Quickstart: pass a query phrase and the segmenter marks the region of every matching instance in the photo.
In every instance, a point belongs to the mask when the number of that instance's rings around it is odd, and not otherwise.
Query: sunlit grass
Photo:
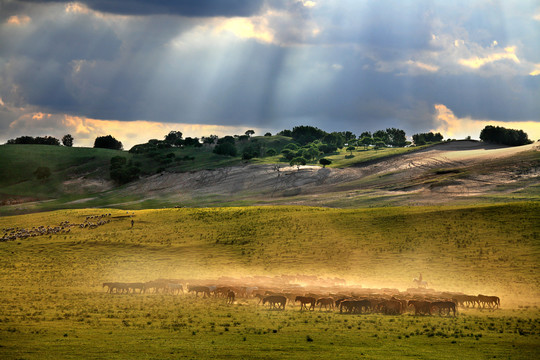
[[[214,357],[251,358],[279,357],[296,358],[327,358],[340,357],[457,359],[495,357],[536,358],[538,354],[538,311],[539,203],[520,203],[494,206],[396,208],[349,210],[297,207],[267,207],[145,210],[135,211],[92,209],[68,210],[0,218],[0,229],[55,225],[63,221],[81,224],[87,216],[111,213],[111,222],[93,229],[72,227],[70,233],[0,242],[0,282],[0,350],[6,359],[25,358],[124,358],[201,358]],[[297,306],[282,312],[263,309],[252,300],[239,299],[234,306],[225,306],[225,300],[154,294],[107,295],[100,285],[105,281],[147,281],[159,278],[186,278],[215,279],[221,276],[300,274],[341,277],[367,287],[408,288],[419,271],[435,289],[500,295],[503,311],[462,311],[457,318],[367,315],[342,315],[332,312],[299,313]]]

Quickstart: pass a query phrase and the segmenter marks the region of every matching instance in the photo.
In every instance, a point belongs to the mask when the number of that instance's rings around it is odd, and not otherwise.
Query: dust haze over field
[[[148,354],[162,358],[229,356],[235,358],[266,357],[269,351],[281,351],[285,345],[292,358],[335,356],[337,351],[346,358],[363,354],[375,357],[424,356],[428,358],[478,358],[487,354],[498,357],[533,358],[537,355],[539,289],[538,262],[539,206],[537,201],[494,205],[393,207],[369,209],[335,209],[299,206],[283,206],[138,210],[98,209],[63,210],[0,218],[0,228],[18,237],[0,242],[2,292],[0,296],[2,348],[8,358],[36,358],[43,354],[99,358],[106,352],[113,358],[138,357]],[[342,314],[337,310],[302,311],[292,299],[308,292],[326,296],[330,293],[373,299],[423,297],[436,299],[454,293],[496,295],[501,299],[501,309],[460,307],[457,316],[414,316],[414,312],[391,316],[378,313]],[[285,293],[290,297],[285,311],[272,310],[257,304],[259,299],[238,294],[234,305],[227,305],[222,297],[195,297],[193,293],[108,292],[103,283],[155,283],[193,285],[239,287],[254,286],[261,290]],[[428,289],[418,289],[412,279],[422,273]]]

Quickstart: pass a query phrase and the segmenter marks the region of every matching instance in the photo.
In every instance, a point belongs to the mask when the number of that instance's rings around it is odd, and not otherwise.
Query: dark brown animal
[[[286,297],[282,295],[270,295],[265,297],[262,299],[262,303],[264,306],[267,302],[268,303],[270,308],[275,309],[273,308],[285,310],[285,306],[287,301]]]
[[[210,288],[207,286],[196,286],[188,285],[188,293],[194,292],[197,298],[198,296],[198,294],[201,293],[203,294],[203,297],[210,297]]]
[[[400,315],[402,312],[402,305],[400,301],[398,300],[387,300],[382,302],[382,312],[387,315]]]
[[[431,302],[427,301],[413,300],[409,300],[408,302],[408,306],[414,306],[415,311],[415,315],[431,315]]]
[[[435,301],[430,304],[431,309],[437,308],[439,311],[439,315],[443,315],[443,314],[446,310],[446,315],[450,315],[451,310],[453,312],[453,316],[456,316],[456,305],[454,302],[450,301]]]
[[[296,296],[294,301],[296,302],[300,302],[301,306],[301,311],[304,309],[310,311],[308,310],[313,310],[315,309],[316,299],[313,297],[300,296]],[[310,305],[308,309],[307,304],[309,304]]]
[[[327,298],[319,298],[316,303],[316,305],[320,305],[319,311],[320,310],[321,311],[322,309],[323,304],[324,306],[326,311],[328,308],[333,309],[334,307],[334,299],[329,297]]]
[[[489,308],[498,308],[500,305],[500,301],[499,297],[495,296],[487,296],[479,294],[477,298],[478,298],[479,308],[481,304],[484,309],[487,305]]]
[[[348,313],[362,313],[362,311],[366,312],[371,309],[372,304],[371,304],[370,300],[366,299],[360,300],[351,299],[347,299],[340,302],[340,313],[343,313],[343,309],[344,310]]]

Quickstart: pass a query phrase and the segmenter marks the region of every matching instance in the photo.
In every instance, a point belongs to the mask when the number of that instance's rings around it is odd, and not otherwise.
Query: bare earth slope
[[[424,150],[342,169],[324,168],[309,166],[294,167],[271,165],[249,165],[186,173],[166,173],[153,176],[135,182],[120,191],[122,196],[134,195],[138,200],[124,205],[128,206],[149,199],[184,206],[275,204],[297,204],[345,207],[367,205],[401,205],[444,204],[454,202],[465,202],[509,200],[540,199],[540,143],[517,147],[501,147],[474,141],[458,141],[438,145]]]

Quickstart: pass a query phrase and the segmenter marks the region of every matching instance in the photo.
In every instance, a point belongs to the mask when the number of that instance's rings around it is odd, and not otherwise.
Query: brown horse
[[[348,299],[341,301],[339,305],[340,309],[340,313],[343,313],[344,308],[347,313],[362,313],[363,309],[365,313],[366,312],[370,309],[371,309],[372,304],[370,300],[365,299],[363,300]]]
[[[450,301],[436,301],[431,303],[430,307],[432,308],[430,309],[437,308],[439,309],[439,315],[443,315],[443,312],[446,311],[446,315],[450,315],[451,310],[453,312],[453,316],[456,316],[456,305],[454,302]]]
[[[320,310],[321,312],[323,304],[325,306],[325,310],[328,310],[328,308],[333,309],[334,307],[334,299],[329,297],[327,298],[319,298],[316,303],[316,305],[320,305],[319,311]]]
[[[402,304],[399,300],[395,299],[397,300],[387,300],[382,302],[382,312],[387,315],[400,315],[402,312]]]
[[[287,301],[287,297],[280,295],[270,295],[265,297],[262,299],[262,303],[264,306],[267,302],[268,303],[270,308],[274,309],[275,308],[285,310],[285,306]]]
[[[141,282],[137,283],[129,283],[127,284],[130,290],[134,293],[137,288],[139,291],[139,293],[143,293],[145,289],[145,283],[140,283]]]
[[[203,297],[210,297],[210,288],[207,286],[196,286],[188,285],[188,293],[194,292],[197,298],[198,296],[198,294],[201,293],[203,294]]]
[[[490,308],[498,308],[500,305],[500,298],[496,296],[487,296],[479,294],[477,298],[478,298],[479,308],[481,304],[483,309],[487,306]]]
[[[113,282],[104,282],[102,286],[103,288],[107,287],[106,293],[112,293],[113,290],[117,288],[116,287],[117,283]]]
[[[431,302],[427,301],[411,300],[408,301],[408,306],[414,306],[415,311],[415,315],[420,315],[418,314],[427,315],[431,315]]]
[[[315,308],[316,299],[313,297],[300,296],[296,296],[295,298],[295,302],[300,302],[301,306],[301,311],[304,309],[309,311],[310,310],[314,310]],[[307,304],[310,304],[310,306],[308,309]]]
[[[172,283],[168,283],[167,286],[167,291],[172,294],[174,295],[178,295],[181,291],[183,294],[184,290],[182,284]]]
[[[464,307],[472,307],[474,308],[476,306],[474,305],[478,303],[478,298],[477,296],[456,294],[452,298],[452,300],[458,305]]]

